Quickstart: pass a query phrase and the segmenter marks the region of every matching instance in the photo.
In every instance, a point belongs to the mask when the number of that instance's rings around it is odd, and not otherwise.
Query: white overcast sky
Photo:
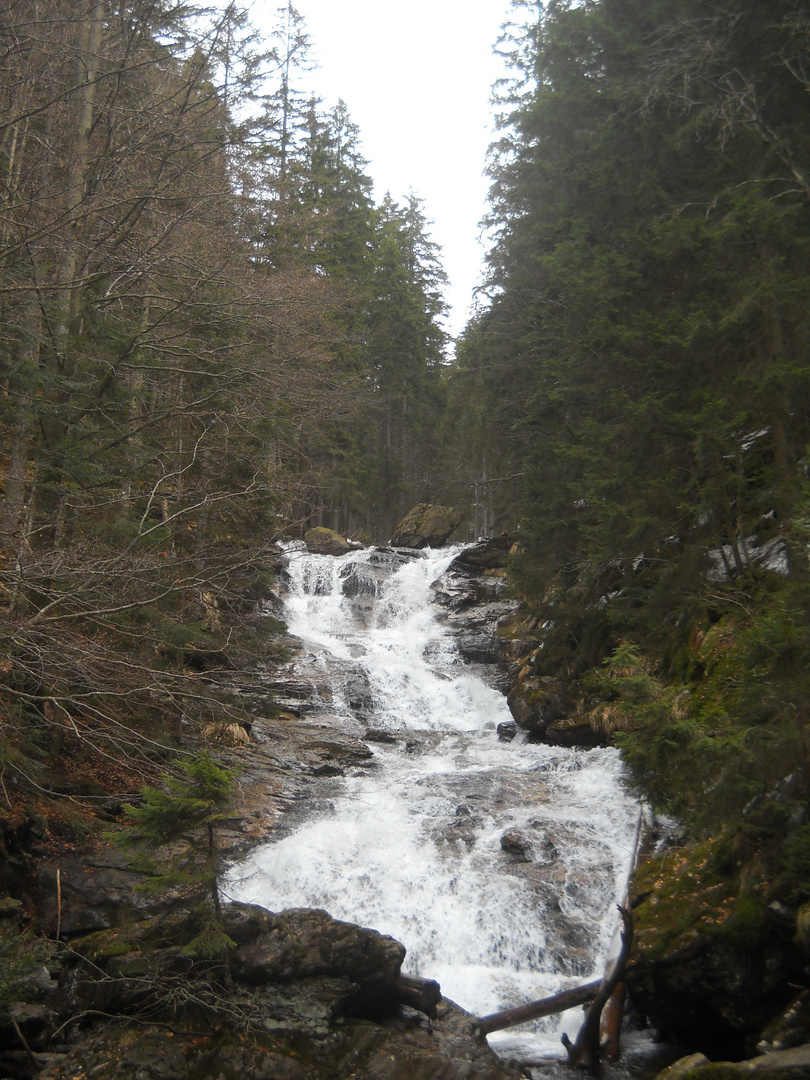
[[[443,264],[450,280],[446,296],[451,308],[447,329],[455,336],[467,321],[473,290],[480,280],[483,250],[479,242],[479,224],[484,212],[488,185],[483,175],[487,148],[492,139],[491,88],[501,70],[492,50],[511,5],[507,0],[294,0],[294,5],[305,20],[317,67],[308,80],[327,108],[342,98],[359,129],[376,200],[380,202],[388,190],[397,202],[406,199],[411,191],[423,200],[425,216],[432,222],[431,236],[443,249]],[[255,0],[250,9],[252,22],[269,37],[280,5],[272,0]]]

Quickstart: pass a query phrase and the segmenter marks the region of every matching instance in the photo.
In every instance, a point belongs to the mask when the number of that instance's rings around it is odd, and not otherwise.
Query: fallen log
[[[599,1036],[600,1046],[603,1047],[600,1060],[604,1062],[613,1063],[619,1061],[621,1049],[621,1031],[626,994],[626,986],[624,982],[618,982],[602,1013],[600,1024],[600,1032]]]
[[[565,1032],[561,1040],[567,1051],[569,1067],[581,1069],[597,1070],[603,1054],[607,1047],[600,1044],[600,1023],[602,1012],[621,979],[631,948],[633,936],[633,927],[632,916],[627,908],[619,907],[623,928],[621,936],[621,948],[616,961],[609,965],[594,997],[575,1041],[573,1044]]]
[[[600,979],[527,1004],[498,1012],[476,1020],[472,1028],[476,1035],[483,1037],[490,1033],[567,1010],[571,1008],[589,1003],[595,998],[601,984]]]
[[[403,1004],[422,1012],[431,1019],[437,1019],[437,1005],[443,1000],[440,985],[436,981],[415,976],[400,974],[394,984],[392,991],[394,998],[399,1004]]]

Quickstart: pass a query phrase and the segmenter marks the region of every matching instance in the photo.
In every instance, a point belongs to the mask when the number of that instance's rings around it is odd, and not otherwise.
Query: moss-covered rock
[[[427,504],[417,504],[405,517],[396,528],[390,542],[394,547],[408,547],[420,549],[427,547],[435,548],[443,546],[462,521],[463,515],[449,507]]]
[[[626,976],[635,1005],[668,1037],[708,1047],[726,1047],[741,1051],[745,1040],[761,1030],[764,1023],[785,1005],[789,981],[799,976],[804,963],[789,934],[781,931],[762,884],[741,889],[737,868],[730,869],[722,845],[713,839],[686,849],[668,850],[646,862],[634,875],[632,890],[635,929],[634,946]]]
[[[810,1044],[789,1050],[765,1055],[752,1059],[733,1063],[720,1061],[710,1063],[701,1053],[682,1059],[659,1074],[656,1080],[747,1080],[752,1077],[762,1080],[805,1080],[810,1074]]]
[[[316,554],[323,554],[337,556],[343,555],[357,548],[335,531],[324,527],[316,527],[309,530],[304,536],[304,541],[309,552]]]
[[[560,680],[543,676],[531,676],[517,680],[507,698],[507,703],[514,719],[520,728],[541,737],[546,731],[550,724],[567,716],[574,710],[574,702],[566,683]]]
[[[232,968],[235,976],[252,983],[287,980],[318,975],[347,975],[358,984],[373,983],[381,985],[393,982],[399,972],[406,949],[391,937],[334,919],[324,911],[316,909],[294,909],[280,913],[272,913],[256,905],[232,904],[224,908],[223,921],[227,933],[236,944],[232,959]]]

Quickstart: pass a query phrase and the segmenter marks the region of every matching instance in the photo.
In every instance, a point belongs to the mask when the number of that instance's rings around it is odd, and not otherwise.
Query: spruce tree
[[[179,775],[167,775],[160,787],[149,785],[142,788],[140,804],[124,806],[130,825],[115,841],[136,854],[134,866],[149,876],[145,887],[150,891],[176,897],[178,903],[188,905],[195,919],[197,932],[186,946],[187,951],[206,958],[219,958],[231,943],[221,925],[221,900],[218,882],[219,862],[216,829],[226,818],[234,786],[233,772],[218,764],[205,753],[201,753],[181,763]]]

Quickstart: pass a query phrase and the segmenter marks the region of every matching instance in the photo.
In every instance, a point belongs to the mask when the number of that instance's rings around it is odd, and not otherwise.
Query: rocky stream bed
[[[29,878],[37,906],[39,952],[23,973],[5,972],[0,1020],[0,1078],[52,1080],[266,1080],[492,1080],[557,1074],[561,1067],[499,1058],[474,1031],[474,1017],[445,998],[426,1009],[405,1006],[397,986],[408,943],[306,907],[272,913],[256,905],[235,902],[224,907],[225,929],[234,943],[228,970],[190,957],[182,948],[194,934],[193,918],[179,907],[133,891],[139,879],[121,853],[99,839],[72,855],[28,837]],[[735,1064],[711,1064],[700,1055],[685,1059],[666,1074],[669,1080],[695,1080],[810,1076],[810,1056],[804,1046],[810,1009],[801,988],[803,970],[787,926],[766,955],[746,956],[691,927],[689,936],[655,922],[660,895],[645,887],[643,873],[635,892],[637,944],[627,973],[632,1011],[671,1036],[682,1037],[722,1025],[749,1032],[748,1045],[762,1056]],[[369,722],[370,689],[362,675],[348,671],[341,691],[350,705],[350,719],[330,707],[335,688],[300,676],[299,656],[284,670],[257,668],[255,679],[233,688],[248,699],[272,693],[281,710],[272,718],[257,712],[251,727],[211,733],[219,756],[239,769],[239,786],[232,817],[219,832],[226,857],[236,862],[270,837],[291,833],[300,821],[336,796],[348,776],[373,768],[375,751],[399,736]],[[464,662],[509,699],[512,718],[498,726],[499,741],[508,742],[523,732],[554,745],[600,746],[608,739],[595,720],[598,703],[537,672],[536,647],[499,569],[508,548],[504,540],[469,547],[442,576],[433,591]],[[553,859],[523,830],[503,835],[501,847],[513,870],[542,892],[554,870]],[[19,925],[22,903],[9,899],[0,902],[0,931]],[[654,1075],[658,1066],[631,1063],[607,1068],[607,1076]],[[464,846],[469,815],[460,815],[450,840]],[[783,1019],[766,1033],[761,1027],[784,1009]],[[362,609],[365,582],[358,585],[356,599]]]

